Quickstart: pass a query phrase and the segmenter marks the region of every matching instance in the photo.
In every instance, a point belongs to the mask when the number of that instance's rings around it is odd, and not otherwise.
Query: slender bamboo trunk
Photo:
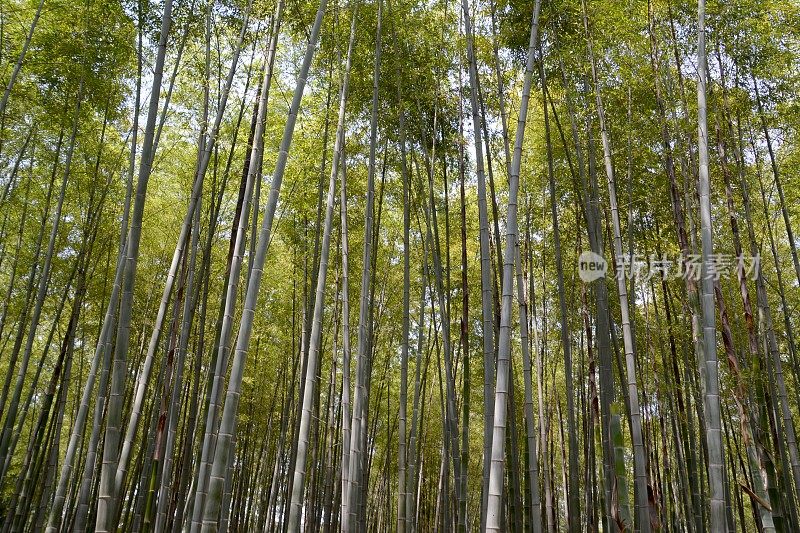
[[[503,257],[503,272],[501,318],[498,348],[497,380],[495,390],[495,395],[490,478],[485,531],[501,531],[503,527],[501,520],[501,510],[503,503],[502,489],[505,455],[504,449],[508,398],[508,392],[512,304],[513,300],[513,268],[518,235],[517,218],[517,201],[522,151],[534,65],[538,34],[539,11],[541,3],[537,0],[534,4],[521,103],[515,138],[514,149],[509,182],[509,195],[505,247]]]
[[[123,486],[133,443],[138,426],[142,403],[145,395],[166,312],[175,280],[180,259],[183,255],[189,235],[192,220],[200,198],[205,177],[222,120],[228,97],[233,81],[249,19],[251,0],[248,4],[225,84],[222,92],[216,117],[213,126],[203,144],[193,185],[188,209],[183,221],[167,278],[142,369],[139,376],[132,406],[132,411],[119,457],[114,485],[116,492]],[[246,207],[244,219],[247,220]]]
[[[21,70],[31,42],[32,38],[43,8],[44,0],[40,0],[35,13],[28,30],[26,37],[3,94],[2,99],[0,99],[0,152],[2,152],[3,138],[6,114],[6,110],[9,99],[17,78]]]
[[[488,473],[491,455],[491,443],[494,409],[495,358],[496,354],[494,317],[493,313],[492,274],[489,227],[487,207],[486,182],[484,167],[484,147],[481,138],[481,122],[478,96],[477,61],[475,57],[472,26],[469,5],[466,0],[462,0],[462,12],[467,44],[467,57],[470,87],[470,100],[472,115],[476,169],[478,180],[478,199],[480,246],[482,322],[483,326],[483,365],[484,369],[483,384],[484,410],[484,474]],[[488,476],[484,475],[482,498],[481,528],[486,528],[486,508],[489,496]]]
[[[0,396],[0,413],[4,413],[8,398],[8,394],[14,374],[14,370],[22,347],[22,343],[25,338],[25,328],[30,311],[30,307],[34,297],[38,292],[33,290],[36,285],[40,256],[49,213],[64,135],[64,128],[62,127],[57,141],[53,164],[46,195],[40,224],[35,243],[31,270],[27,278],[25,289],[26,298],[18,319],[14,340],[8,362],[8,367]],[[24,228],[20,227],[19,243],[21,243]],[[31,181],[34,173],[31,173]]]
[[[322,332],[322,318],[325,301],[325,290],[331,238],[335,192],[342,147],[345,141],[345,112],[348,93],[350,70],[355,32],[355,25],[353,23],[341,85],[337,127],[329,184],[325,207],[325,215],[319,266],[316,283],[316,291],[310,340],[308,365],[302,399],[302,409],[296,462],[294,470],[294,482],[292,486],[292,498],[289,519],[289,531],[294,533],[299,531],[302,511],[309,441],[309,429],[313,415],[312,406],[316,386],[317,372]]]
[[[793,477],[795,493],[800,494],[800,462],[794,423],[789,405],[789,401],[782,366],[780,351],[776,336],[766,289],[766,283],[763,277],[763,268],[759,260],[757,265],[756,280],[757,292],[761,316],[760,320],[764,322],[767,351],[771,358],[771,364],[776,380],[771,386],[776,387],[775,396],[779,405],[780,412],[775,414],[781,416],[784,427],[785,435],[779,435],[780,440],[785,437],[789,454],[788,461],[782,461],[790,466],[785,469],[785,474],[791,481]],[[760,161],[754,146],[758,175],[765,215],[768,222],[767,230],[770,234],[772,251],[776,256],[775,244],[771,237],[772,229],[769,225],[769,217],[767,211],[767,201],[763,182],[760,171]],[[757,241],[753,240],[751,244],[751,252],[754,257],[758,257]],[[778,447],[783,446],[782,441],[778,441]],[[791,493],[785,498],[791,501]],[[793,473],[789,476],[789,470]],[[792,489],[786,486],[786,490]],[[752,231],[748,227],[748,232]]]
[[[374,186],[376,149],[377,145],[377,111],[379,99],[378,84],[380,78],[382,1],[378,0],[377,26],[375,36],[375,44],[369,155],[367,186],[367,198],[365,218],[363,265],[359,309],[358,342],[356,361],[356,377],[350,435],[350,453],[348,478],[350,485],[347,491],[349,516],[343,519],[343,525],[347,523],[348,533],[356,531],[359,514],[358,506],[366,491],[360,484],[363,468],[362,434],[364,430],[365,422],[362,417],[365,410],[366,382],[368,378],[366,372],[368,339],[368,328],[369,307],[368,299],[372,273],[370,268],[371,250],[373,238]]]
[[[398,74],[398,83],[397,92],[399,111],[399,138],[401,157],[401,175],[403,183],[402,199],[403,203],[403,283],[402,316],[401,351],[401,368],[398,419],[398,459],[397,522],[397,533],[403,533],[414,528],[409,526],[410,503],[407,474],[407,415],[408,393],[408,368],[410,325],[410,213],[411,207],[410,180],[406,149],[405,112],[403,105],[402,79]],[[393,35],[395,48],[397,48],[397,40],[393,27]],[[467,310],[466,298],[464,305]]]
[[[61,475],[53,504],[48,531],[55,529],[53,522],[60,520],[65,498],[66,484],[72,469],[77,439],[83,432],[89,399],[96,374],[100,355],[106,334],[113,329],[111,311],[116,305],[121,272],[118,268],[115,283],[115,291],[112,291],[112,301],[106,313],[98,340],[98,345],[84,392],[83,397],[77,415],[77,420],[74,425]],[[79,476],[75,476],[75,481],[73,490],[77,490]],[[98,154],[97,164],[95,168],[95,176],[99,166],[100,158]],[[105,387],[101,387],[101,392],[97,395],[100,398]],[[107,186],[103,193],[103,198],[107,190]],[[43,514],[38,520],[44,520]],[[53,452],[57,454],[55,447]],[[95,457],[92,452],[91,458]],[[97,401],[102,403],[102,399]],[[43,529],[43,524],[39,529]],[[89,217],[91,218],[91,209]]]
[[[280,1],[277,5],[270,42],[270,47],[262,76],[257,111],[254,115],[255,123],[249,155],[245,168],[244,190],[240,192],[243,204],[235,222],[235,237],[232,244],[225,294],[224,307],[218,338],[214,370],[208,400],[208,408],[199,467],[197,475],[192,520],[192,530],[195,531],[201,527],[203,505],[215,442],[215,432],[224,377],[230,353],[230,341],[238,292],[250,208],[254,185],[260,175],[263,152],[263,139],[268,101],[277,43],[283,11],[284,2]],[[237,49],[240,49],[247,24],[245,20]],[[232,75],[235,71],[235,62],[230,71]],[[227,96],[230,85],[226,85],[227,89],[225,95]],[[218,129],[218,120],[214,125]]]
[[[425,337],[425,321],[426,291],[428,287],[427,250],[426,240],[421,239],[422,257],[422,272],[417,333],[417,345],[415,355],[415,376],[411,426],[409,441],[408,474],[408,496],[406,506],[408,519],[407,523],[409,532],[413,533],[417,530],[420,498],[417,492],[420,482],[417,475],[423,473],[418,464],[417,458],[419,454],[418,449],[421,442],[418,428],[420,421],[420,397],[425,394],[421,390],[421,380],[423,375],[427,376],[427,357],[425,364],[425,371],[422,370],[423,366],[421,359],[424,347]]]
[[[341,422],[342,434],[341,469],[341,512],[340,523],[342,533],[350,533],[349,524],[350,516],[349,507],[350,471],[351,417],[350,400],[351,366],[349,286],[349,246],[347,212],[347,184],[346,159],[343,145],[340,157],[341,174],[340,195],[341,265],[342,273],[342,347],[343,353],[342,376]],[[353,26],[356,19],[354,14],[353,19]]]
[[[112,531],[117,501],[115,485],[123,407],[125,382],[127,374],[127,354],[129,346],[132,315],[133,293],[135,283],[145,199],[154,155],[152,151],[159,100],[162,82],[167,42],[172,20],[172,0],[165,0],[162,17],[159,43],[155,63],[151,93],[139,167],[134,205],[130,221],[129,235],[126,241],[123,271],[122,290],[111,377],[111,387],[103,448],[98,507],[95,527],[98,532]]]
[[[552,149],[550,135],[549,113],[546,104],[544,109],[544,122],[548,167],[548,176],[553,232],[554,251],[557,277],[560,313],[560,326],[562,346],[565,365],[564,369],[566,386],[567,412],[567,424],[569,428],[568,509],[569,523],[569,531],[574,532],[581,530],[581,515],[579,493],[579,468],[577,434],[575,415],[573,375],[570,334],[567,318],[567,308],[561,250],[560,232],[557,207]],[[539,61],[539,73],[542,85],[544,101],[546,102],[546,80],[541,57]]]
[[[704,383],[704,390],[706,425],[706,438],[708,445],[708,464],[711,512],[710,517],[710,525],[713,530],[720,531],[726,527],[725,507],[728,500],[724,488],[725,466],[721,430],[719,388],[719,368],[716,351],[716,333],[713,282],[713,274],[709,269],[713,249],[708,160],[708,131],[706,117],[706,62],[705,39],[705,0],[698,0],[698,142],[699,166],[699,187],[702,251],[702,301],[705,359],[701,367],[701,377]]]
[[[29,325],[29,329],[13,392],[8,405],[0,438],[0,465],[5,465],[8,455],[13,452],[10,448],[13,429],[15,425],[21,397],[32,353],[33,345],[40,320],[47,291],[49,284],[53,257],[55,253],[55,246],[61,221],[66,190],[79,127],[81,104],[83,97],[84,82],[81,77],[74,109],[72,128],[65,157],[63,176],[57,201],[47,248],[37,290],[33,311]],[[6,406],[5,388],[1,404],[0,410]],[[0,483],[5,476],[6,470],[4,467],[0,477]],[[9,375],[13,370],[13,364],[9,369]]]
[[[326,0],[321,0],[297,80],[289,115],[285,126],[279,154],[267,203],[256,250],[252,273],[249,280],[234,354],[233,363],[212,465],[208,495],[204,504],[203,515],[203,531],[214,531],[218,523],[222,498],[222,493],[227,475],[232,438],[236,423],[236,418],[246,356],[249,346],[261,279],[282,180],[306,81],[326,7]]]
[[[650,530],[650,519],[644,445],[642,438],[641,416],[636,374],[634,338],[631,327],[628,293],[624,276],[616,275],[619,295],[627,377],[628,399],[630,403],[631,426],[634,455],[635,490],[637,513],[637,527],[646,533]],[[623,256],[621,233],[611,146],[607,130],[602,99],[590,36],[587,9],[584,1],[583,8],[583,18],[589,52],[598,119],[600,127],[609,192],[609,199],[614,237],[613,246],[615,256],[619,261]]]

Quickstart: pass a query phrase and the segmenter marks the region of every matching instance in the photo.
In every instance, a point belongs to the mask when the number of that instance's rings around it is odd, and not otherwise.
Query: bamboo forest
[[[800,263],[800,47],[799,0],[0,0],[0,532],[175,532],[363,533],[800,532]]]

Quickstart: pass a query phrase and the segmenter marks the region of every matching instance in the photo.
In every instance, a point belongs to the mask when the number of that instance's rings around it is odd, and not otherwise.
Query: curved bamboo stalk
[[[505,245],[503,257],[503,273],[500,332],[498,344],[497,382],[495,388],[494,418],[493,425],[489,490],[485,531],[501,532],[505,529],[501,519],[501,512],[503,505],[503,479],[505,459],[505,439],[508,395],[509,369],[513,291],[513,268],[518,235],[517,216],[518,207],[517,202],[522,152],[534,66],[535,50],[538,39],[540,0],[536,0],[533,9],[522,96],[516,130],[509,185],[509,195]]]

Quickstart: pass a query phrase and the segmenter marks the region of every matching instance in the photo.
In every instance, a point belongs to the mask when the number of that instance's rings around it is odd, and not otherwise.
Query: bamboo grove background
[[[800,267],[794,230],[798,227],[800,6],[792,0],[460,0],[108,0],[1,0],[0,5],[0,329],[0,514],[3,531],[515,531],[800,531],[800,458],[796,432],[800,395],[797,342]],[[671,275],[615,276],[644,258],[673,259]],[[583,281],[578,258],[590,251],[608,261],[606,277]],[[699,276],[679,275],[680,258],[699,257]],[[719,278],[709,265],[735,258]],[[746,271],[735,259],[758,258]]]

